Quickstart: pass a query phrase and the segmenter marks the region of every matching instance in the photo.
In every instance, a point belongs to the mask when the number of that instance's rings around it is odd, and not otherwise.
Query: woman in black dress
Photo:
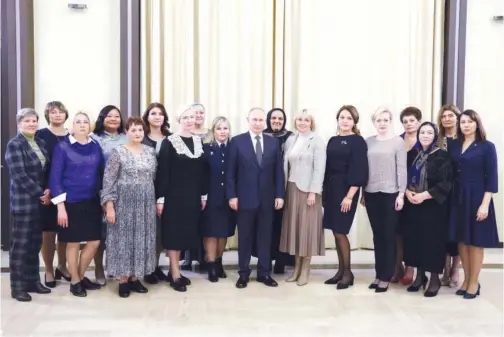
[[[230,124],[227,118],[220,116],[215,118],[212,124],[211,134],[209,143],[204,145],[205,158],[208,166],[210,180],[208,193],[207,206],[203,213],[202,226],[202,231],[204,239],[205,249],[208,261],[208,279],[212,282],[217,282],[219,278],[226,278],[222,263],[222,256],[227,243],[227,238],[233,236],[235,232],[236,222],[236,214],[229,206],[228,201],[225,196],[226,158],[227,160],[230,138]]]
[[[445,151],[449,151],[452,142],[456,141],[457,135],[458,118],[462,112],[453,104],[442,105],[439,111],[437,122],[439,130],[438,146]],[[441,281],[442,286],[448,286],[452,288],[458,287],[459,277],[460,257],[458,253],[458,242],[447,242],[447,251],[443,277]],[[447,202],[449,203],[451,198],[447,198]]]
[[[56,285],[56,280],[64,279],[70,282],[70,274],[67,268],[66,257],[66,243],[59,241],[56,246],[55,242],[58,229],[57,220],[57,207],[52,203],[42,208],[41,213],[42,220],[41,224],[43,233],[41,254],[45,265],[45,285],[53,289]],[[37,131],[36,136],[45,141],[49,159],[46,171],[46,181],[49,181],[50,166],[54,149],[59,142],[65,140],[68,135],[68,131],[64,128],[64,124],[68,118],[68,111],[62,103],[57,101],[47,103],[45,108],[44,115],[49,127]],[[55,271],[53,265],[55,251],[57,251],[58,259],[58,264]]]
[[[403,212],[404,222],[403,234],[404,244],[404,260],[406,265],[418,268],[416,278],[412,285],[406,289],[410,292],[418,292],[421,286],[425,289],[428,280],[424,272],[430,272],[430,281],[428,289],[424,294],[425,297],[432,297],[436,296],[441,285],[439,277],[443,270],[445,258],[448,229],[448,208],[447,198],[452,186],[452,168],[450,155],[438,147],[437,141],[438,136],[437,127],[433,122],[424,122],[417,131],[418,138],[421,148],[408,151],[408,185],[405,195],[407,199]]]
[[[335,276],[326,281],[325,284],[337,284],[337,289],[345,289],[353,284],[354,277],[350,269],[350,244],[347,236],[352,225],[357,207],[360,193],[360,187],[366,184],[368,176],[367,146],[365,140],[360,135],[357,126],[359,115],[357,109],[349,104],[340,108],[336,116],[338,124],[338,136],[331,137],[327,146],[327,156],[322,198],[323,198],[324,215],[323,224],[324,228],[332,230],[335,237],[338,257],[338,271]]]
[[[167,250],[170,261],[170,270],[168,278],[172,287],[177,291],[187,291],[186,285],[190,285],[189,279],[181,275],[178,263],[180,259],[180,251],[190,249],[197,249],[201,241],[199,233],[201,212],[206,207],[207,191],[207,173],[203,155],[203,145],[200,137],[191,134],[195,121],[195,111],[189,108],[184,108],[178,116],[178,122],[182,125],[179,133],[170,136],[163,140],[158,160],[159,164],[155,184],[158,201],[158,212],[162,217],[161,235],[163,248]]]
[[[155,149],[158,156],[163,140],[171,134],[169,130],[170,126],[167,112],[163,104],[159,103],[151,103],[143,114],[142,119],[145,124],[145,134],[142,143]],[[162,271],[159,265],[160,256],[163,250],[161,242],[161,222],[159,216],[156,223],[157,231],[156,241],[157,259],[158,264],[154,272],[144,277],[144,281],[149,284],[156,284],[160,281],[167,281],[167,276]]]
[[[280,210],[276,210],[274,214],[271,253],[271,257],[272,261],[275,260],[275,264],[273,270],[275,274],[285,274],[285,266],[295,266],[295,259],[292,255],[279,251],[280,240],[282,228],[282,220],[284,211],[284,207]],[[263,133],[274,137],[277,139],[282,150],[282,157],[284,152],[284,146],[286,141],[293,132],[286,130],[286,114],[281,108],[274,108],[268,112],[266,121],[267,127]]]

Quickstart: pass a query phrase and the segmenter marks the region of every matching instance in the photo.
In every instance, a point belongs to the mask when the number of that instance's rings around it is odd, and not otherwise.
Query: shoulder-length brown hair
[[[455,105],[451,104],[445,104],[439,109],[437,117],[437,123],[439,132],[438,137],[438,144],[441,148],[443,146],[445,137],[446,137],[446,131],[443,125],[442,124],[442,116],[444,112],[445,111],[449,111],[453,112],[456,116],[457,120],[457,125],[461,114],[461,111]],[[456,127],[458,131],[458,124]]]
[[[464,116],[468,116],[472,121],[476,122],[476,135],[475,137],[476,141],[483,142],[486,140],[486,132],[483,126],[481,119],[479,115],[476,111],[469,109],[462,112],[458,119],[457,132],[457,139],[458,139],[462,142],[465,138],[462,132],[460,125],[460,121],[463,115]]]
[[[338,111],[336,116],[336,120],[338,121],[340,114],[345,110],[349,112],[354,122],[354,126],[352,128],[352,132],[356,133],[354,134],[360,135],[360,131],[357,126],[357,125],[359,121],[359,115],[358,111],[355,106],[351,105],[343,105]],[[339,125],[338,128],[339,130]]]
[[[166,109],[163,104],[156,102],[154,102],[150,104],[149,105],[142,115],[142,119],[144,123],[144,126],[145,136],[149,135],[151,131],[150,129],[150,125],[148,119],[150,111],[155,108],[159,108],[161,111],[164,117],[163,125],[161,127],[161,132],[163,136],[167,136],[171,135],[168,115]]]

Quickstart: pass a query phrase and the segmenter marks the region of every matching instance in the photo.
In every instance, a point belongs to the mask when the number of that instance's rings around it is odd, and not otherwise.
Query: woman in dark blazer
[[[32,109],[23,107],[17,114],[16,119],[19,131],[18,135],[9,141],[6,148],[5,159],[10,175],[10,208],[13,218],[9,258],[11,289],[12,298],[24,302],[31,301],[31,296],[27,293],[32,292],[42,294],[51,293],[50,289],[45,287],[40,283],[39,266],[39,253],[42,242],[42,234],[40,221],[42,205],[48,205],[50,201],[50,193],[45,180],[45,170],[49,160],[45,146],[45,141],[35,136],[38,126],[39,115]]]
[[[230,124],[227,118],[220,116],[213,120],[210,139],[210,143],[204,144],[204,151],[209,173],[209,189],[207,199],[207,206],[203,212],[202,223],[202,232],[204,239],[204,243],[208,261],[208,279],[212,282],[217,282],[219,278],[226,278],[227,276],[223,268],[222,261],[222,256],[227,243],[227,238],[233,236],[235,232],[236,222],[235,212],[230,208],[225,195],[225,181],[226,161],[228,153],[230,138]]]
[[[421,148],[412,149],[408,153],[408,185],[405,195],[407,199],[403,212],[404,225],[402,233],[404,241],[404,260],[407,266],[417,267],[417,276],[412,285],[406,289],[410,292],[418,292],[421,286],[425,289],[428,280],[424,272],[429,272],[431,277],[428,289],[424,292],[424,297],[432,297],[436,296],[441,285],[439,276],[443,271],[445,258],[448,229],[448,205],[447,201],[452,185],[452,162],[448,153],[440,148],[437,143],[438,133],[436,124],[430,122],[424,122],[417,131],[417,135]]]

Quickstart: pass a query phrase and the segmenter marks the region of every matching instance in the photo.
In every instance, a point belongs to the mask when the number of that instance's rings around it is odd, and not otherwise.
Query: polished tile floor
[[[485,261],[490,267],[483,270],[481,275],[482,293],[476,300],[466,300],[454,295],[455,289],[443,288],[437,297],[430,299],[424,298],[421,293],[407,293],[404,286],[393,285],[386,294],[376,294],[366,288],[374,275],[373,269],[364,268],[369,262],[366,253],[354,252],[354,262],[363,263],[355,268],[356,284],[351,289],[337,291],[334,286],[323,285],[323,281],[335,274],[333,269],[323,269],[321,263],[312,272],[310,283],[303,287],[283,282],[286,276],[275,276],[280,285],[273,289],[252,281],[247,289],[239,290],[234,287],[237,277],[236,270],[228,270],[229,277],[215,284],[208,283],[203,274],[187,272],[193,283],[186,293],[177,293],[164,284],[149,286],[149,294],[132,294],[127,300],[117,296],[117,283],[111,280],[106,287],[98,291],[88,293],[87,298],[78,298],[70,295],[68,283],[61,283],[48,295],[35,295],[32,303],[21,303],[10,299],[9,273],[1,273],[1,336],[172,336],[370,336],[503,336],[503,267],[490,266],[489,259],[498,265],[501,252],[495,251],[494,255],[488,253]],[[227,252],[224,260],[233,263],[235,252]]]

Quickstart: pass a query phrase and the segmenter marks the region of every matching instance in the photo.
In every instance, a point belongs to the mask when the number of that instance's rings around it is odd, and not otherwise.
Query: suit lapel
[[[42,168],[42,164],[40,160],[35,152],[32,148],[27,139],[21,134],[18,135],[18,136],[24,150],[27,154],[33,163],[34,162],[39,163],[41,168]]]
[[[307,141],[303,144],[303,146],[300,151],[298,157],[298,159],[310,148],[312,140],[314,136],[313,134],[310,134],[308,137]],[[298,139],[299,135],[299,133],[296,137],[296,141]]]

